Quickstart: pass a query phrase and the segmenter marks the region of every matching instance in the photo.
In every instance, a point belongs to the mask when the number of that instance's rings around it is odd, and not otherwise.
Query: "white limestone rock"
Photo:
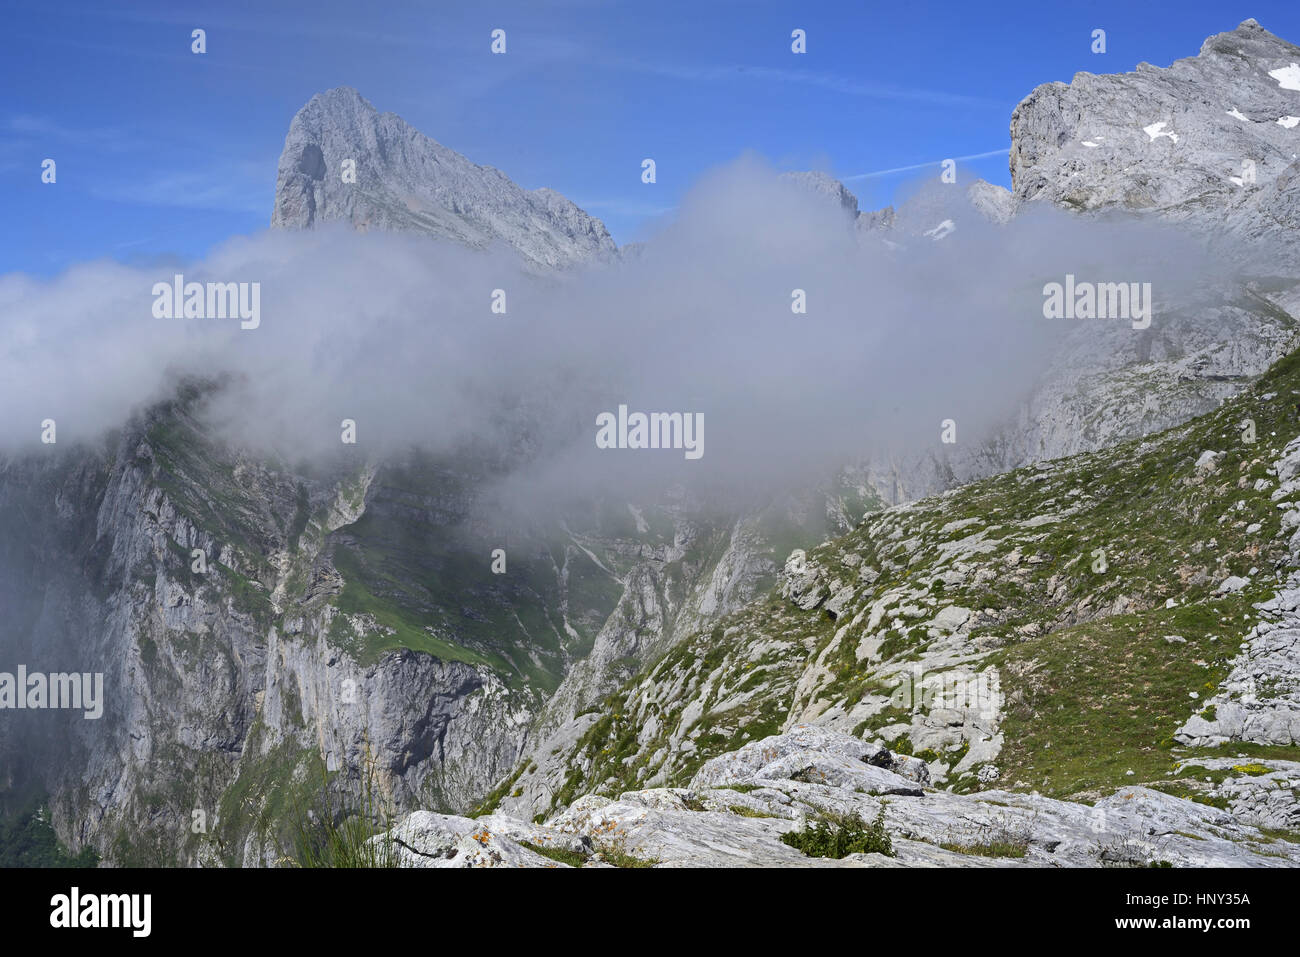
[[[352,88],[340,87],[314,96],[292,120],[279,163],[272,228],[301,229],[332,221],[343,221],[360,230],[378,229],[424,233],[478,249],[502,241],[515,249],[532,268],[547,269],[612,259],[617,249],[603,224],[552,189],[525,190],[494,167],[481,166],[422,134],[393,113],[380,113]],[[355,161],[356,183],[344,182],[343,163]]]

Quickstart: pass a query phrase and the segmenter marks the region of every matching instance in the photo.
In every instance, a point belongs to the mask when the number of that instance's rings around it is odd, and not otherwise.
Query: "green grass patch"
[[[582,867],[588,858],[581,853],[563,848],[553,847],[522,841],[522,846],[546,858],[571,867]]]

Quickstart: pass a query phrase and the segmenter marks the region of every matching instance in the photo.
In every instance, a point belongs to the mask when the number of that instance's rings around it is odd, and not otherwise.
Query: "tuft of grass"
[[[1260,832],[1268,842],[1278,841],[1278,840],[1290,843],[1300,844],[1300,830],[1269,828],[1259,828]]]
[[[959,835],[950,830],[948,840],[939,844],[943,849],[967,855],[995,858],[1025,858],[1029,845],[1030,827],[1028,823],[1011,818],[1004,818],[999,822],[974,825],[974,832],[968,831]]]
[[[400,866],[396,843],[390,835],[393,822],[390,813],[381,809],[377,794],[374,766],[368,746],[364,750],[360,807],[349,807],[347,799],[337,799],[331,794],[329,776],[321,762],[320,801],[317,807],[307,807],[295,797],[292,830],[293,849],[287,854],[282,853],[282,861],[290,866],[306,868],[394,868]]]
[[[557,862],[573,867],[582,867],[586,862],[587,858],[581,853],[558,847],[549,847],[529,842],[521,841],[522,846],[542,856]]]
[[[626,836],[621,834],[598,844],[596,849],[602,860],[618,868],[651,868],[659,863],[659,859],[638,857],[628,850]]]
[[[946,842],[939,844],[941,848],[963,854],[995,858],[1023,858],[1027,851],[1027,845],[1019,842],[994,840],[993,841],[973,843],[956,843]]]

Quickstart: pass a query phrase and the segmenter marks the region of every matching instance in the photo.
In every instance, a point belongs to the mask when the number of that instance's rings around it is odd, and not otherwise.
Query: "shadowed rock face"
[[[1010,165],[1014,193],[1018,201],[1042,200],[1083,211],[1110,209],[1148,210],[1174,220],[1213,221],[1218,232],[1246,238],[1277,237],[1300,226],[1300,122],[1300,91],[1291,71],[1300,76],[1300,50],[1247,19],[1235,30],[1208,38],[1197,56],[1181,60],[1164,69],[1142,63],[1135,72],[1111,75],[1077,74],[1071,83],[1042,84],[1018,105],[1012,116]]]
[[[510,768],[521,744],[529,695],[506,687],[498,672],[478,662],[403,650],[365,656],[358,644],[375,635],[374,622],[336,608],[340,588],[363,577],[358,571],[344,580],[330,564],[337,530],[363,558],[374,552],[385,532],[359,529],[372,479],[381,490],[369,496],[380,516],[392,507],[381,492],[387,477],[362,471],[354,483],[290,476],[204,439],[183,409],[155,409],[99,449],[74,449],[46,460],[0,461],[0,605],[0,646],[38,671],[103,673],[103,715],[86,721],[79,712],[25,712],[0,724],[0,805],[47,793],[52,823],[65,842],[93,846],[117,864],[266,864],[277,856],[276,839],[254,832],[261,809],[294,781],[314,782],[307,755],[329,771],[372,764],[386,799],[396,806],[463,806]],[[195,833],[189,824],[195,811],[203,812],[207,831]],[[206,571],[195,572],[192,549],[205,555]]]
[[[415,130],[394,113],[381,114],[353,89],[339,88],[317,95],[294,116],[279,163],[272,228],[309,228],[323,222],[343,221],[359,229],[383,229],[424,233],[482,249],[499,240],[514,248],[533,267],[556,268],[615,256],[616,247],[603,224],[552,189],[525,190],[495,168],[478,165]],[[356,182],[344,182],[344,163],[355,161]]]

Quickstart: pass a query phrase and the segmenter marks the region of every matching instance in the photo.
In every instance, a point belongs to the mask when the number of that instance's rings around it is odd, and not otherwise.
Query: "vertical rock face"
[[[617,249],[603,224],[551,189],[525,190],[493,167],[480,166],[413,129],[394,113],[380,113],[351,88],[338,88],[315,96],[293,119],[279,163],[272,228],[307,228],[330,221],[343,221],[359,229],[381,229],[424,233],[480,249],[499,241],[510,245],[533,267],[556,268],[613,257]],[[355,182],[345,182],[344,167],[348,161],[355,165]]]
[[[337,805],[357,807],[369,786],[375,804],[395,814],[416,808],[468,810],[514,767],[549,694],[589,648],[632,636],[624,655],[671,637],[677,624],[727,612],[752,595],[774,568],[772,544],[734,533],[760,566],[735,575],[733,531],[658,508],[542,523],[511,538],[511,575],[496,580],[484,559],[490,549],[468,519],[482,464],[467,456],[448,463],[422,456],[376,465],[347,459],[302,475],[217,441],[207,431],[198,392],[134,421],[104,447],[0,463],[0,601],[0,644],[33,671],[104,673],[103,717],[92,721],[70,712],[25,712],[0,725],[0,800],[47,793],[57,833],[75,847],[93,846],[112,864],[270,864],[287,852],[293,820],[329,793]],[[626,663],[600,659],[618,681]],[[196,550],[207,567],[194,570]]]
[[[349,603],[347,588],[365,588],[361,570],[344,579],[333,566],[337,540],[365,516],[374,472],[347,468],[332,478],[305,478],[266,466],[202,437],[183,409],[158,410],[128,427],[105,450],[72,450],[56,461],[4,463],[0,504],[6,518],[0,572],[6,618],[0,625],[0,643],[36,672],[103,673],[102,718],[87,721],[79,712],[27,712],[0,737],[3,792],[47,792],[59,835],[77,846],[93,845],[114,864],[261,864],[279,857],[295,804],[315,807],[327,775],[335,794],[358,790],[357,768],[372,771],[377,801],[392,809],[466,806],[513,765],[536,700],[532,691],[503,681],[501,670],[467,649],[445,645],[442,655],[382,649],[390,633],[385,602],[367,592],[364,611]]]

